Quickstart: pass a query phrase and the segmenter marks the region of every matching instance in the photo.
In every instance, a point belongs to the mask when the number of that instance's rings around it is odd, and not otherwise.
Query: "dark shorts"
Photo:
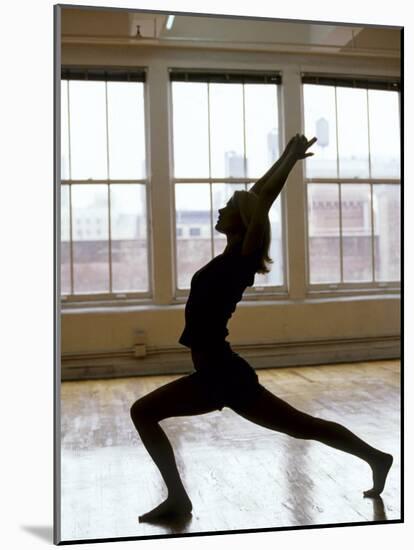
[[[232,408],[242,407],[253,402],[263,389],[259,383],[257,374],[249,363],[232,350],[226,341],[223,345],[212,347],[208,349],[192,349],[192,358],[196,372],[191,375],[203,388],[207,392],[215,407],[220,410],[225,406]]]

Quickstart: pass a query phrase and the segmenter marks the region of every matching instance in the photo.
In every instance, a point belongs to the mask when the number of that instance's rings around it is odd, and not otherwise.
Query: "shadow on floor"
[[[53,543],[53,526],[41,526],[31,525],[33,526],[21,525],[21,529],[43,540],[48,542]]]
[[[188,530],[192,522],[193,517],[191,515],[186,517],[181,518],[169,519],[161,519],[144,522],[145,523],[165,527],[166,529],[166,534],[179,534],[184,532],[188,532]]]
[[[385,506],[384,508],[384,503],[381,497],[377,497],[379,498],[373,499],[373,520],[376,521],[385,521],[388,519],[386,513]]]

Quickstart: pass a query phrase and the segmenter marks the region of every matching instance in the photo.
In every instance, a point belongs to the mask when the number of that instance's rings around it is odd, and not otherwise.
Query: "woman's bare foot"
[[[150,511],[140,516],[139,517],[139,522],[148,522],[162,520],[176,519],[180,517],[190,516],[193,505],[187,495],[183,497],[169,497],[159,505]]]
[[[374,498],[379,497],[384,488],[386,479],[389,471],[391,467],[393,460],[392,454],[384,453],[380,452],[378,456],[370,463],[373,473],[373,486],[370,490],[364,491],[364,497]]]

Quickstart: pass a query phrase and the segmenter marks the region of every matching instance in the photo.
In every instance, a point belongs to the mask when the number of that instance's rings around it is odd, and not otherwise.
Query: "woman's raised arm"
[[[289,142],[286,148],[283,159],[277,169],[273,171],[260,188],[260,192],[259,196],[264,195],[266,196],[266,201],[273,203],[274,201],[280,193],[285,183],[290,172],[297,161],[301,160],[313,155],[313,153],[308,153],[307,151],[318,139],[315,137],[308,141],[307,138],[303,135],[296,134]]]
[[[250,191],[255,193],[255,194],[259,195],[261,190],[263,186],[273,174],[277,171],[284,160],[288,152],[290,146],[295,138],[294,135],[289,141],[280,157],[269,169],[260,179],[256,181]]]
[[[259,248],[262,244],[264,233],[269,211],[273,203],[280,193],[293,167],[297,161],[314,155],[306,151],[316,142],[317,138],[315,137],[308,141],[304,135],[297,134],[289,142],[278,166],[266,179],[261,185],[256,207],[254,211],[245,235],[243,240],[242,255],[249,255]],[[254,191],[251,188],[250,192]]]

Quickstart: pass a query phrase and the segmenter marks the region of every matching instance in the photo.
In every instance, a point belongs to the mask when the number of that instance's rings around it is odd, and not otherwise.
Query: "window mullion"
[[[209,180],[211,181],[212,176],[211,169],[211,120],[210,99],[210,83],[207,83],[207,107],[208,111],[207,116],[208,140],[208,162]]]
[[[342,217],[342,196],[341,183],[338,183],[338,197],[339,219],[339,246],[340,268],[340,283],[343,283],[343,240]],[[339,143],[338,120],[338,116],[337,93],[337,88],[335,85],[335,117],[336,139],[337,167],[337,178],[339,179],[340,175],[339,166]]]
[[[341,185],[339,182],[338,187],[338,195],[339,217],[339,237],[340,259],[340,282],[342,283],[344,282],[343,275],[343,235],[342,212],[342,192]]]
[[[371,152],[371,143],[370,126],[369,105],[369,95],[368,90],[366,90],[367,110],[367,121],[368,141],[368,153],[369,173],[369,178],[371,181],[372,177],[372,173]]]
[[[371,180],[370,185],[370,198],[371,226],[371,256],[372,276],[372,280],[375,284],[375,261],[374,222],[373,196],[373,185]],[[367,88],[366,92],[367,108],[367,120],[368,142],[368,151],[369,173],[369,178],[372,179],[372,170],[371,147],[370,119],[369,100],[369,92]]]
[[[210,237],[211,253],[211,257],[212,259],[215,255],[214,238],[213,217],[213,200],[212,183],[211,180],[209,184],[210,200]]]
[[[69,179],[72,179],[71,152],[71,133],[70,128],[71,124],[70,109],[70,83],[71,82],[67,81],[67,106],[68,128],[68,167]]]
[[[108,249],[109,271],[109,291],[111,294],[113,289],[112,278],[112,249],[111,226],[111,200],[110,171],[110,165],[109,142],[109,137],[108,102],[108,89],[107,82],[105,82],[105,102],[106,110],[105,108],[106,118],[106,132],[107,166],[107,175],[108,181],[107,185],[108,207]]]
[[[69,248],[70,252],[70,293],[74,295],[74,273],[73,250],[73,227],[72,204],[72,186],[69,186],[69,222],[70,244]]]
[[[339,142],[338,121],[338,117],[337,96],[337,89],[335,85],[335,119],[336,137],[336,141],[337,167],[337,178],[341,177],[340,176],[339,167]]]
[[[373,179],[363,178],[305,178],[305,183],[331,184],[336,183],[360,185],[361,184],[370,184]],[[400,180],[394,179],[385,178],[381,178],[381,183],[385,184],[394,185],[400,185]]]
[[[208,177],[210,178],[173,178],[174,183],[194,184],[195,183],[210,183],[210,181],[214,181],[216,183],[244,183],[248,185],[249,183],[253,183],[258,180],[251,178],[241,178],[236,177],[220,178],[214,178]]]
[[[371,213],[371,244],[372,266],[372,280],[374,283],[376,282],[375,277],[375,245],[374,222],[374,210],[373,201],[374,197],[373,192],[373,183],[371,183],[370,186],[370,191]]]
[[[73,180],[67,179],[69,180],[61,180],[62,184],[66,184],[70,185],[75,184],[80,185],[84,184],[91,185],[107,184],[113,182],[109,179],[97,179],[77,180]],[[127,180],[117,179],[116,182],[118,184],[122,183],[123,184],[146,184],[147,180],[143,179],[135,180]]]
[[[208,81],[207,86],[207,115],[208,137],[208,161],[209,179],[210,201],[210,236],[211,256],[213,259],[215,253],[214,240],[213,217],[213,199],[212,186],[211,163],[211,122],[210,99],[210,84]]]
[[[111,219],[111,186],[108,182],[107,188],[108,192],[108,248],[109,270],[109,292],[111,293],[113,292],[112,269],[112,242]]]
[[[242,112],[243,134],[243,159],[244,173],[244,177],[247,177],[247,166],[246,145],[246,137],[245,104],[245,85],[243,82],[242,87]]]
[[[70,270],[70,292],[72,296],[74,293],[74,273],[73,250],[73,226],[72,203],[72,187],[73,186],[69,185],[69,230],[70,236],[69,234]],[[71,124],[70,109],[70,83],[71,82],[67,81],[67,88],[68,122],[68,164],[69,178],[71,179],[72,175],[71,158],[71,133],[70,128]]]

